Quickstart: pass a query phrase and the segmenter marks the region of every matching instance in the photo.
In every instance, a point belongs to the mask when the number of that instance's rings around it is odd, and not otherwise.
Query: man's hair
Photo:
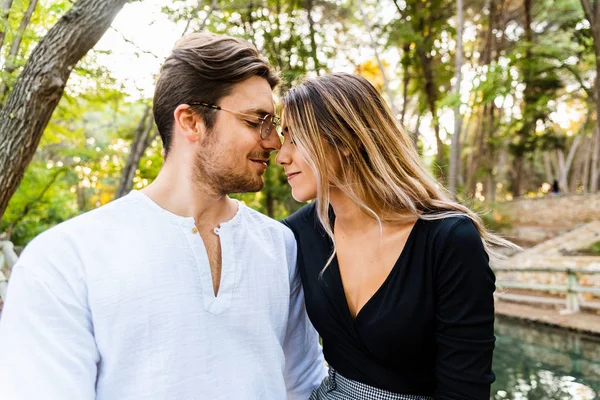
[[[264,77],[273,89],[279,82],[279,78],[273,71],[267,61],[262,58],[255,47],[244,39],[207,33],[191,33],[178,40],[170,55],[163,64],[155,90],[153,102],[153,115],[164,146],[165,156],[169,153],[174,122],[174,110],[181,104],[189,104],[193,102],[203,102],[217,105],[222,98],[230,94],[236,84],[254,76]],[[213,127],[216,120],[216,110],[205,107],[194,107],[194,111],[201,117],[209,130]]]

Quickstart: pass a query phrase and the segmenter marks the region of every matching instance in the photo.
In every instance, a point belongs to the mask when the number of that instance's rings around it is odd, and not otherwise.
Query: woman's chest
[[[361,298],[363,305],[354,314],[348,298],[355,293],[351,291],[354,285],[365,286],[359,282],[360,274],[342,276],[336,257],[324,270],[332,249],[325,243],[312,243],[311,252],[305,252],[300,245],[299,266],[304,286],[307,310],[313,324],[323,338],[325,347],[330,344],[346,343],[383,361],[401,356],[410,356],[415,353],[431,340],[435,324],[435,300],[431,270],[425,258],[419,256],[419,252],[412,252],[393,266],[392,270],[369,283],[372,293]],[[361,261],[364,268],[368,268],[368,261],[362,261],[360,256],[351,261],[359,269]]]

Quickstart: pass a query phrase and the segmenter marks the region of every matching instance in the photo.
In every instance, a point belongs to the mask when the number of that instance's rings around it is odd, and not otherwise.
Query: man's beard
[[[217,151],[216,143],[211,143],[207,142],[202,145],[202,149],[198,152],[194,162],[195,180],[204,185],[208,185],[209,189],[216,195],[221,196],[234,193],[257,192],[261,190],[264,185],[263,179],[255,170],[247,168],[242,168],[238,165],[228,165],[220,161],[226,159],[226,155],[221,151]],[[269,152],[263,151],[251,153],[245,161],[247,162],[251,159],[269,159]]]

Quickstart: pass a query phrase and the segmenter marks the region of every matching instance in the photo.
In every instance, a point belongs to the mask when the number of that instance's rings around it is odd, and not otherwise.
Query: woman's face
[[[290,138],[285,122],[282,127],[284,140],[281,148],[276,158],[277,163],[284,167],[289,183],[292,189],[292,196],[296,201],[301,202],[315,199],[317,195],[317,180],[314,172]]]

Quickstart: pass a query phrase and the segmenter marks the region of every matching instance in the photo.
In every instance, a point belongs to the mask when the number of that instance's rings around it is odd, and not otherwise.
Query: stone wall
[[[550,196],[536,199],[520,199],[509,203],[505,203],[499,206],[499,212],[508,217],[511,222],[511,227],[501,232],[499,232],[521,245],[527,247],[533,246],[579,227],[587,223],[600,220],[600,194],[592,195],[578,195],[554,197]]]

